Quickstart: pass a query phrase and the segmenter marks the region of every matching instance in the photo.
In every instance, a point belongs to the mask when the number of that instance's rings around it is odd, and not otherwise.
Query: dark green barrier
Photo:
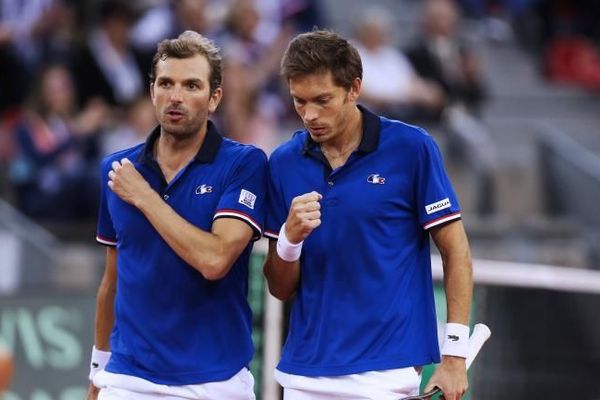
[[[46,295],[25,296],[21,295],[0,298],[0,337],[8,349],[15,355],[15,372],[10,391],[5,395],[4,400],[83,400],[87,391],[87,375],[89,368],[89,353],[91,348],[93,335],[95,300],[87,296],[78,296],[53,293]]]
[[[83,400],[87,391],[87,376],[89,369],[89,358],[94,336],[95,302],[94,294],[84,295],[71,295],[58,292],[44,294],[22,294],[0,298],[0,340],[13,353],[15,361],[15,371],[10,390],[2,400]],[[256,380],[257,399],[261,398],[263,332],[262,331],[264,296],[264,284],[262,270],[264,254],[253,254],[250,262],[249,300],[253,313],[253,338],[256,349],[256,355],[250,366]]]

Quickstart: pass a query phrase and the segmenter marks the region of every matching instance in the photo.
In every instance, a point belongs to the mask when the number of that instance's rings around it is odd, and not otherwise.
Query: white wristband
[[[465,325],[456,323],[446,323],[444,338],[442,344],[441,354],[444,355],[454,356],[467,358],[469,346],[469,327]]]
[[[288,262],[292,262],[296,261],[300,258],[303,241],[299,243],[295,244],[290,243],[285,233],[285,222],[281,227],[278,238],[276,247],[277,253],[281,259]]]
[[[94,376],[105,368],[111,356],[111,352],[99,350],[94,346],[93,346],[91,358],[89,377],[88,375],[89,381],[93,381]]]

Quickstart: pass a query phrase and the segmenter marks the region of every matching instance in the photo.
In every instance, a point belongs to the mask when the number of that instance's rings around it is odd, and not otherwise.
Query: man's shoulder
[[[144,143],[141,143],[134,146],[109,154],[102,159],[101,164],[103,166],[112,164],[113,161],[119,161],[126,158],[133,162],[137,159],[143,150],[144,146]]]
[[[424,128],[397,120],[389,119],[385,117],[381,117],[381,125],[382,139],[391,143],[396,142],[405,145],[413,144],[418,145],[424,142],[432,139],[431,136]]]
[[[267,158],[265,152],[261,149],[253,145],[241,143],[224,137],[221,146],[221,150],[226,158],[230,160],[233,158],[238,159],[248,159],[248,158],[260,161],[266,161]]]
[[[298,130],[292,134],[291,138],[279,145],[272,153],[269,158],[270,162],[277,162],[281,160],[285,161],[290,159],[290,158],[301,154],[301,151],[304,147],[308,134],[306,130]]]

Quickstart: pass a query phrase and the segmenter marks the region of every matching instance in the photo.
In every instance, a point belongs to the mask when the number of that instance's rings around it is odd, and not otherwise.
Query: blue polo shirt
[[[275,239],[288,214],[293,197],[315,190],[323,195],[321,202],[322,222],[305,240],[300,260],[300,281],[291,312],[289,332],[278,369],[287,373],[309,376],[332,376],[429,364],[440,360],[430,261],[429,228],[460,218],[459,204],[444,169],[441,155],[431,136],[420,128],[377,116],[360,106],[363,119],[363,135],[360,145],[343,166],[333,170],[306,130],[296,132],[292,139],[275,150],[269,161],[269,194],[265,236]]]
[[[216,218],[236,218],[248,224],[253,230],[255,239],[260,237],[264,216],[264,200],[266,196],[267,162],[265,154],[259,149],[222,138],[209,120],[206,137],[197,155],[171,182],[167,183],[153,155],[154,144],[160,135],[160,128],[156,128],[145,143],[109,156],[101,162],[103,180],[98,224],[97,239],[100,243],[117,247],[117,290],[115,300],[115,322],[111,337],[112,355],[106,371],[140,377],[159,384],[176,385],[196,384],[227,379],[249,364],[254,352],[251,337],[251,311],[247,302],[248,286],[248,266],[252,243],[247,246],[225,277],[216,281],[209,281],[179,257],[168,245],[140,211],[122,200],[106,186],[112,161],[127,157],[153,188],[177,213],[199,229],[209,232]]]

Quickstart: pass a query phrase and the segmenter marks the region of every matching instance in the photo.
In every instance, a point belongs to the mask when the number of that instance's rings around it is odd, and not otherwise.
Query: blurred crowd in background
[[[280,56],[293,35],[316,27],[333,28],[318,0],[93,0],[0,0],[0,194],[25,214],[37,220],[71,221],[95,218],[100,180],[97,163],[104,155],[142,142],[156,123],[153,107],[148,96],[149,83],[147,74],[157,43],[191,28],[215,41],[224,55],[224,98],[214,118],[224,136],[260,147],[268,153],[300,126],[278,72]],[[503,41],[518,30],[525,46],[539,58],[539,72],[550,79],[571,82],[594,89],[600,89],[600,3],[593,0],[414,0],[422,7],[419,33],[407,43],[396,43],[394,30],[401,30],[385,8],[369,7],[353,22],[352,38],[363,59],[364,75],[361,103],[386,116],[420,124],[440,124],[456,113],[477,120],[489,95],[485,82],[486,70],[461,29],[466,21],[477,22],[478,35],[493,41]]]

